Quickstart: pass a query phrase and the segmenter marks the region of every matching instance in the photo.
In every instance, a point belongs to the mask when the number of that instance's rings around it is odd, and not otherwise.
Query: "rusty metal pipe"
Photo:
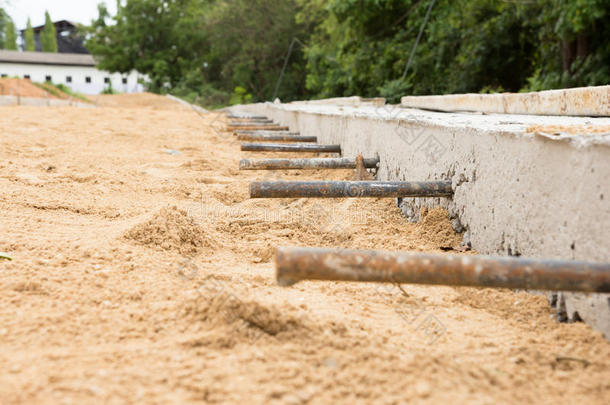
[[[245,143],[241,144],[241,151],[265,151],[288,152],[314,152],[337,153],[341,153],[340,145],[330,145],[308,144],[276,144],[254,143]]]
[[[231,126],[239,127],[250,126],[262,126],[275,125],[280,125],[276,123],[275,123],[271,120],[258,120],[256,121],[249,121],[229,122],[228,125]]]
[[[300,182],[278,181],[261,181],[250,183],[250,198],[332,198],[397,197],[447,197],[453,194],[450,181],[404,182],[360,181],[318,181]]]
[[[238,140],[253,141],[273,141],[284,142],[288,141],[295,142],[317,142],[317,136],[284,135],[278,135],[256,134],[239,134],[237,137]]]
[[[278,135],[297,136],[301,134],[299,132],[281,131],[257,130],[248,130],[244,131],[242,130],[233,131],[235,135],[246,135],[250,134],[257,135]]]
[[[379,282],[503,288],[592,292],[605,293],[610,292],[610,263],[599,263],[507,257],[415,253],[356,250],[306,248],[289,248],[279,247],[276,254],[276,275],[278,283],[282,285],[289,285],[302,280],[323,280]]]
[[[240,170],[278,170],[301,169],[356,169],[356,159],[352,158],[311,158],[309,159],[261,159],[257,160],[241,159],[239,166]],[[363,159],[365,168],[376,168],[379,162],[375,157],[370,159]]]
[[[265,120],[269,119],[268,117],[259,115],[241,115],[233,114],[229,114],[228,113],[227,118],[232,119],[239,119],[258,120]]]
[[[266,121],[261,120],[259,121],[238,121],[240,122],[231,121],[226,125],[234,127],[255,126],[274,125],[279,125],[270,120],[266,120]]]
[[[278,131],[288,131],[290,127],[286,126],[280,126],[275,124],[273,125],[262,125],[258,126],[254,125],[244,126],[236,126],[228,125],[226,131],[233,132],[239,130],[244,130],[242,131],[251,130],[255,130]]]

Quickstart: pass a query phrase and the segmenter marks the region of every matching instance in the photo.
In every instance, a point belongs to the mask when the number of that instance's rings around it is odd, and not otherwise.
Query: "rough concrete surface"
[[[453,198],[408,199],[399,202],[403,212],[416,221],[421,205],[446,207],[453,217],[455,229],[463,230],[465,242],[482,254],[492,254],[610,262],[608,239],[610,232],[610,134],[590,129],[610,126],[610,118],[600,118],[492,114],[444,113],[385,106],[349,106],[265,103],[233,107],[234,112],[262,114],[306,136],[317,136],[320,143],[340,144],[345,157],[353,157],[360,153],[366,158],[380,157],[377,180],[451,180],[455,191]],[[555,303],[557,307],[564,306],[569,319],[582,319],[610,338],[610,296],[562,293]],[[583,127],[582,135],[567,134],[552,135],[537,131],[528,133],[527,129],[537,125]]]
[[[208,113],[209,111],[197,105],[193,104],[190,103],[182,99],[169,94],[165,96],[173,101],[174,101],[191,108],[195,111],[202,114]]]
[[[386,102],[385,98],[364,98],[357,96],[353,96],[351,97],[343,97],[314,100],[295,101],[291,104],[304,104],[323,105],[346,106],[383,106]]]
[[[525,93],[471,94],[423,96],[405,96],[400,100],[403,107],[428,109],[440,111],[476,111],[490,113],[583,116],[610,116],[610,86],[599,86]]]
[[[20,105],[29,106],[40,106],[38,107],[46,106],[57,107],[68,106],[72,106],[84,108],[92,108],[96,106],[88,103],[79,102],[71,100],[64,100],[49,98],[20,97],[14,96],[0,96],[0,106]]]

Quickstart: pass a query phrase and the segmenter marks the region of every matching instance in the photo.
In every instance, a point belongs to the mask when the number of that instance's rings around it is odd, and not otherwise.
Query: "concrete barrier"
[[[471,94],[442,95],[438,96],[410,96],[402,97],[401,102],[402,107],[427,109],[439,111],[457,112],[462,111],[472,111],[490,113],[517,114],[552,115],[573,116],[610,116],[610,86],[576,88],[525,93]]]
[[[206,114],[210,112],[204,108],[194,104],[192,104],[186,101],[172,95],[168,94],[165,96],[167,97],[173,101],[174,101],[185,106],[189,107],[195,111],[201,114]]]
[[[351,97],[344,97],[315,100],[294,101],[292,104],[301,104],[324,105],[347,106],[383,106],[386,102],[385,98],[364,98],[357,96],[353,96]]]
[[[284,104],[262,103],[233,107],[234,112],[264,115],[306,136],[317,136],[320,143],[340,144],[345,157],[354,157],[360,153],[368,157],[380,157],[377,179],[386,181],[405,180],[451,180],[454,191],[454,198],[404,199],[398,202],[405,215],[412,221],[418,221],[420,206],[442,206],[448,209],[455,229],[464,233],[464,240],[480,253],[487,254],[609,262],[610,212],[610,130],[610,118],[595,118],[495,114],[445,113],[402,108],[388,105],[355,107],[317,104]],[[610,296],[602,294],[576,294],[559,293],[552,297],[552,302],[572,319],[581,318],[610,338]]]
[[[93,108],[97,107],[93,104],[75,101],[73,100],[68,100],[49,98],[36,98],[28,97],[6,96],[0,96],[0,106],[20,105],[29,106],[46,106],[55,107],[72,106],[82,108]]]

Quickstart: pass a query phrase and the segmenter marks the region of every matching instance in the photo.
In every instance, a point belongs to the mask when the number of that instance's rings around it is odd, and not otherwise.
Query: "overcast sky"
[[[30,17],[33,26],[44,24],[44,11],[48,10],[53,21],[62,20],[68,20],[86,24],[90,23],[91,20],[97,17],[97,4],[105,1],[103,0],[0,0],[0,7],[4,8],[14,21],[17,29],[24,29],[26,26],[27,18]],[[109,12],[113,15],[116,11],[116,0],[106,0]]]

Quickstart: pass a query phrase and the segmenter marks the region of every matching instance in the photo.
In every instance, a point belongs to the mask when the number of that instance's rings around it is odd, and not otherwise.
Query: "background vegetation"
[[[18,46],[17,39],[19,35],[17,28],[12,20],[2,7],[0,7],[0,49],[13,50],[18,50]],[[43,52],[57,52],[57,40],[55,27],[48,12],[49,11],[45,11],[45,26],[40,34],[41,47]],[[24,42],[23,46],[25,51],[35,51],[35,35],[29,18],[28,17],[24,38]],[[0,0],[0,6],[3,2]]]
[[[56,31],[55,26],[52,21],[48,11],[45,11],[45,24],[43,29],[40,34],[40,38],[41,50],[44,52],[51,52],[56,53],[58,50],[57,39],[56,35],[57,35]]]
[[[99,61],[102,69],[123,73],[136,69],[150,77],[149,91],[168,92],[211,107],[240,102],[271,100],[290,45],[292,52],[277,95],[284,101],[299,99],[360,95],[365,97],[384,96],[395,102],[401,95],[538,90],[610,83],[610,2],[606,0],[436,0],[406,76],[405,66],[432,0],[121,0],[116,15],[109,15],[104,5],[99,5],[99,17],[83,30],[88,38],[86,45]],[[6,23],[0,17],[0,32],[5,32]],[[0,45],[6,40],[0,33]]]
[[[134,68],[152,77],[151,91],[169,92],[210,105],[271,99],[290,44],[297,37],[278,95],[283,100],[358,95],[369,97],[382,95],[396,102],[401,95],[536,90],[610,83],[610,2],[603,0],[530,0],[526,1],[478,0],[436,0],[408,72],[403,76],[407,61],[431,0],[125,0],[114,17],[109,16],[104,7],[100,7],[100,17],[89,29],[88,48],[100,58],[103,69],[124,72]]]
[[[5,45],[6,25],[9,18],[8,16],[2,7],[0,7],[0,49],[4,49]]]

